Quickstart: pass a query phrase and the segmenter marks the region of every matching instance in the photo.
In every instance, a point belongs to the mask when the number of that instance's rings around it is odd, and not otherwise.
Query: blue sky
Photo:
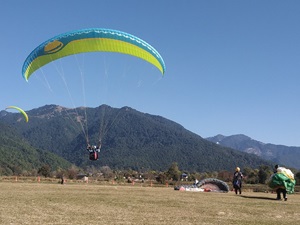
[[[83,1],[75,0],[53,1],[27,0],[11,0],[1,2],[0,15],[1,43],[0,63],[2,80],[0,84],[0,110],[9,105],[16,105],[26,110],[37,108],[50,103],[70,107],[86,106],[95,107],[104,103],[116,107],[129,106],[142,112],[159,115],[183,125],[187,129],[205,138],[219,134],[227,135],[244,134],[262,142],[300,147],[300,54],[299,1],[256,0],[248,1],[209,1],[195,0],[185,1],[163,0],[142,1],[138,0],[91,0]],[[167,70],[164,77],[152,65],[134,57],[109,53],[94,53],[76,56],[71,56],[50,64],[33,74],[28,83],[22,78],[21,71],[24,60],[32,50],[44,41],[64,32],[91,27],[107,28],[119,30],[132,34],[144,40],[156,48],[165,60]]]

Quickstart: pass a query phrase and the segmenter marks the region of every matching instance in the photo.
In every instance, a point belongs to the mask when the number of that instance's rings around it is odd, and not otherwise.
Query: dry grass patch
[[[171,188],[161,187],[121,186],[110,186],[90,184],[68,184],[64,185],[39,183],[11,183],[1,182],[0,201],[0,224],[113,224],[248,224],[268,224],[272,225],[276,223],[287,224],[300,224],[300,214],[299,210],[300,200],[300,195],[290,195],[287,202],[273,200],[276,195],[268,193],[257,193],[249,192],[237,197],[233,192],[227,193],[215,193],[185,192],[175,191]]]

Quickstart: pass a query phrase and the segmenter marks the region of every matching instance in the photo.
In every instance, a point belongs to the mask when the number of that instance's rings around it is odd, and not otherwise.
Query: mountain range
[[[232,171],[236,166],[257,168],[261,165],[272,165],[273,163],[258,156],[213,143],[186,129],[177,123],[160,116],[143,113],[129,107],[115,108],[105,105],[94,108],[81,107],[71,109],[56,105],[47,105],[27,111],[29,122],[25,124],[22,114],[0,111],[0,129],[6,128],[7,132],[1,132],[1,137],[12,140],[12,145],[0,143],[0,149],[5,149],[1,152],[4,161],[8,158],[11,151],[17,152],[29,164],[33,160],[32,156],[25,156],[29,148],[33,155],[39,155],[40,160],[53,164],[46,154],[57,157],[56,163],[62,163],[63,165],[72,164],[82,168],[89,166],[101,167],[106,165],[114,169],[157,170],[164,171],[174,162],[178,163],[180,169],[184,171],[196,171],[200,172],[225,170]],[[102,146],[99,161],[89,161],[86,147],[88,143],[93,145],[98,143],[101,138]],[[21,166],[17,161],[13,160],[9,163]]]
[[[268,143],[268,144],[255,140],[245,135],[241,134],[228,136],[224,136],[219,134],[213,137],[206,138],[206,139],[219,145],[235,149],[244,152],[256,155],[260,157],[274,162],[283,166],[292,167],[300,170],[300,147],[292,147],[281,145],[277,145]]]

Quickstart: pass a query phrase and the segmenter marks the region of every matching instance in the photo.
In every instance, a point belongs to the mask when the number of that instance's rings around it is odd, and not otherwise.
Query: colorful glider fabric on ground
[[[28,116],[25,111],[18,107],[14,106],[9,106],[5,109],[15,109],[22,113],[24,117],[26,122],[28,122]]]
[[[165,66],[163,58],[160,55],[152,46],[139,38],[127,33],[115,30],[99,28],[92,28],[88,29],[78,30],[61,34],[46,41],[33,50],[24,62],[22,70],[22,74],[27,82],[32,73],[41,67],[53,61],[66,56],[81,53],[102,51],[103,52],[114,52],[132,55],[133,56],[138,57],[154,65],[164,74],[165,70]]]
[[[294,178],[294,174],[290,170],[283,167],[278,167],[277,172],[272,175],[269,182],[269,187],[276,189],[279,188],[285,188],[289,194],[294,193],[294,188],[296,183]]]

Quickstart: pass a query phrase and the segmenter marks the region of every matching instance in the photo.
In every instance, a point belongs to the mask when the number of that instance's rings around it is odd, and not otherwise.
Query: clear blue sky
[[[0,14],[0,27],[1,31],[0,54],[1,75],[0,90],[0,110],[11,104],[29,110],[49,104],[55,104],[69,107],[86,106],[95,107],[105,103],[114,107],[129,106],[142,112],[159,115],[183,125],[187,129],[205,138],[219,134],[227,135],[244,134],[265,143],[300,146],[300,26],[300,1],[255,0],[247,1],[213,1],[191,0],[187,1],[165,0],[142,1],[138,0],[54,0],[50,1],[30,0],[1,1]],[[74,30],[93,27],[116,29],[130,33],[148,42],[158,50],[164,59],[167,69],[163,78],[155,67],[136,58],[124,55],[99,53],[86,56],[69,57],[49,65],[33,74],[28,83],[22,78],[21,71],[23,63],[30,52],[41,43],[58,34]]]

